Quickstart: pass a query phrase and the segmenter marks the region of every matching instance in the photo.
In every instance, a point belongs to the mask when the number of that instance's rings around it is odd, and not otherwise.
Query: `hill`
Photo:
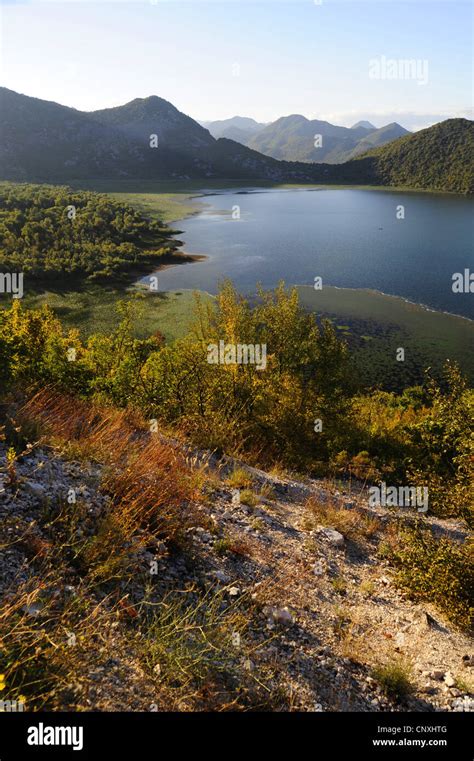
[[[144,425],[113,410],[103,411],[73,399],[43,392],[22,407],[22,422],[43,432],[14,463],[15,486],[5,444],[0,443],[0,477],[4,486],[0,536],[6,550],[0,556],[0,619],[3,623],[0,662],[6,683],[3,699],[23,699],[25,710],[124,711],[174,710],[255,711],[467,711],[473,683],[462,657],[469,651],[469,636],[454,626],[430,601],[407,599],[399,588],[396,569],[380,559],[378,549],[389,541],[407,542],[402,529],[410,518],[367,508],[367,492],[356,496],[347,482],[341,492],[326,485],[279,478],[227,458],[200,474],[201,490],[191,488],[198,475],[187,450],[157,434],[149,436]],[[430,532],[456,530],[429,522],[423,538],[430,549],[446,546]],[[75,647],[57,646],[73,631]],[[449,582],[457,583],[452,570],[440,565]],[[78,498],[65,509],[65,495],[73,493]],[[392,669],[400,675],[395,689],[389,678]],[[467,556],[463,532],[458,557]],[[154,506],[147,521],[145,498]],[[68,549],[69,535],[74,539],[74,553]],[[67,454],[74,446],[77,462]]]
[[[351,162],[347,165],[355,175],[365,175],[376,184],[425,188],[462,193],[474,193],[474,124],[471,120],[457,118],[447,120],[408,136],[403,137],[390,144],[369,152],[362,157]]]

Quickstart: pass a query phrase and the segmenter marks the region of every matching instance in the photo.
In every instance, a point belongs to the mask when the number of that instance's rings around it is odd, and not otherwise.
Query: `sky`
[[[453,0],[271,0],[143,0],[61,1],[51,0],[0,0],[0,84],[15,91],[88,111],[122,104],[138,97],[157,95],[170,101],[180,110],[198,120],[224,119],[237,114],[268,122],[293,112],[347,126],[363,118],[379,126],[395,120],[412,131],[453,116],[473,117],[473,2]]]

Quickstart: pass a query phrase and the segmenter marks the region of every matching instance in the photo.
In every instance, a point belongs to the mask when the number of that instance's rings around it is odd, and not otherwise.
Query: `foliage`
[[[444,391],[439,385],[430,380],[427,386],[427,393],[429,401],[427,413],[412,422],[407,428],[410,456],[408,467],[408,473],[411,480],[416,483],[429,482],[431,509],[439,515],[447,517],[461,514],[471,526],[474,518],[472,496],[472,486],[474,479],[474,395],[467,385],[458,368],[448,363],[446,367],[446,387]]]
[[[170,240],[171,230],[157,221],[150,221],[132,207],[103,195],[58,186],[0,183],[0,266],[5,270],[24,273],[33,277],[56,276],[77,276],[95,279],[110,276],[168,253],[176,244]]]
[[[297,292],[280,286],[272,293],[261,292],[253,304],[236,293],[231,283],[224,284],[215,302],[197,303],[197,315],[192,334],[167,346],[158,332],[146,340],[133,337],[137,311],[134,301],[119,305],[121,324],[109,335],[91,335],[85,344],[74,329],[65,334],[50,309],[25,310],[17,299],[8,310],[0,310],[0,369],[2,387],[53,385],[68,392],[122,407],[138,407],[147,418],[178,429],[197,446],[239,456],[244,454],[248,461],[268,467],[277,462],[318,475],[347,476],[371,483],[384,480],[391,485],[429,486],[430,512],[444,516],[460,516],[471,522],[470,495],[473,461],[472,427],[474,396],[456,366],[446,366],[446,380],[441,384],[429,379],[423,386],[405,390],[402,394],[377,391],[353,395],[346,347],[328,322],[318,326],[313,316],[300,309]],[[208,347],[221,341],[226,344],[267,345],[266,368],[259,369],[255,364],[213,364],[208,361]]]
[[[384,548],[388,558],[396,567],[396,583],[415,600],[430,600],[454,622],[466,628],[472,627],[472,599],[474,588],[474,566],[472,549],[469,545],[457,544],[443,538],[439,540],[420,527],[406,529],[399,535],[393,547]]]

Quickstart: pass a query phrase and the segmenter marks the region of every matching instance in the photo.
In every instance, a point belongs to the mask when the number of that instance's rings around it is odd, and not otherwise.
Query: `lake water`
[[[348,189],[322,190],[256,190],[222,193],[202,199],[210,205],[201,213],[176,223],[187,253],[208,255],[208,260],[174,267],[159,273],[159,290],[200,289],[215,293],[220,279],[230,277],[242,292],[252,292],[257,282],[268,288],[274,287],[283,278],[287,283],[313,285],[315,277],[323,277],[323,284],[344,287],[375,289],[439,309],[474,318],[474,293],[455,294],[452,290],[452,273],[474,270],[473,232],[473,200],[457,196]],[[405,219],[397,219],[397,208],[404,206]],[[241,219],[234,219],[232,213],[238,205]]]

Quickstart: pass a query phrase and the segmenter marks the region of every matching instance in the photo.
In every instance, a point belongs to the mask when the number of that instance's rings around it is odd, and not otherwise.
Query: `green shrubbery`
[[[114,200],[107,196],[58,186],[0,183],[0,267],[5,271],[17,271],[40,278],[62,275],[86,276],[91,280],[120,272],[168,252],[177,245],[171,238],[171,231],[159,222],[148,220],[132,207]]]
[[[469,545],[457,544],[446,539],[435,539],[430,532],[419,528],[404,530],[398,537],[394,547],[384,547],[385,553],[396,568],[396,582],[415,600],[430,600],[454,622],[466,628],[472,626],[474,582],[474,565],[472,549]]]

